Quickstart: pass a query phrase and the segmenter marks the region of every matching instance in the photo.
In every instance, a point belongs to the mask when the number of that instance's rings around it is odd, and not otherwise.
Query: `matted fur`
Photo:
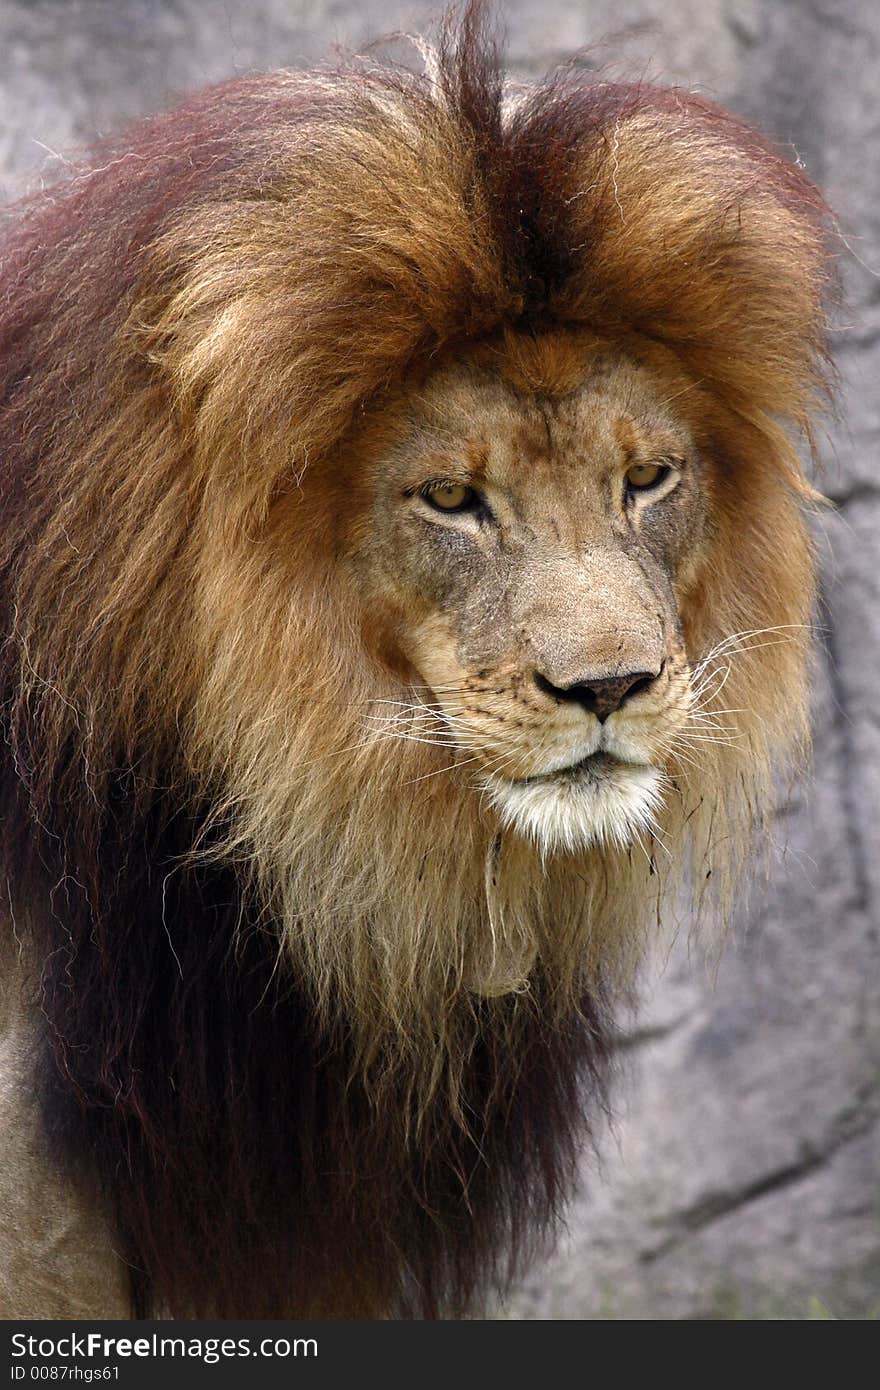
[[[608,1056],[608,1010],[660,913],[689,884],[700,912],[728,887],[768,790],[771,756],[801,739],[813,564],[799,503],[810,494],[786,429],[804,432],[823,393],[824,205],[808,181],[747,126],[697,95],[564,73],[505,102],[496,52],[472,7],[418,76],[370,63],[314,74],[280,73],[225,83],[135,130],[16,213],[3,243],[0,399],[4,722],[3,853],[12,910],[31,935],[40,968],[46,1122],[62,1162],[95,1166],[135,1268],[136,1307],[229,1315],[369,1316],[463,1311],[488,1283],[503,1284],[554,1225]],[[330,517],[388,400],[470,342],[520,342],[562,326],[667,347],[699,387],[686,407],[690,427],[713,463],[711,559],[691,585],[681,608],[690,659],[722,695],[735,736],[674,763],[657,846],[542,856],[499,828],[465,777],[436,776],[442,749],[365,734],[363,711],[407,686],[376,649],[357,588],[332,556]]]

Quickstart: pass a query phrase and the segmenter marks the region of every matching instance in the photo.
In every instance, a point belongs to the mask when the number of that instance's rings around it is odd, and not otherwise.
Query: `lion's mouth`
[[[624,761],[605,750],[596,751],[558,770],[515,780],[492,774],[482,784],[504,826],[538,844],[543,852],[579,850],[591,845],[626,847],[642,833],[650,833],[662,803],[663,774],[651,764]]]
[[[595,782],[602,781],[620,771],[632,769],[640,765],[619,758],[603,750],[598,750],[569,765],[546,773],[535,774],[519,779],[510,779],[515,785],[522,786],[539,784]]]

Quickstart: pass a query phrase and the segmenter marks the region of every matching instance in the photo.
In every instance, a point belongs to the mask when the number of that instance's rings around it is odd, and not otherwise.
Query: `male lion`
[[[568,74],[508,96],[492,42],[472,7],[416,76],[367,63],[318,74],[281,73],[229,82],[146,124],[19,210],[3,244],[0,393],[3,643],[2,845],[7,889],[3,1023],[2,1307],[7,1316],[189,1315],[354,1317],[456,1315],[508,1280],[553,1230],[607,1069],[614,1006],[664,908],[686,889],[701,915],[724,896],[769,789],[771,761],[801,740],[813,565],[802,510],[810,494],[791,441],[822,400],[826,213],[812,185],[747,126],[697,95]]]

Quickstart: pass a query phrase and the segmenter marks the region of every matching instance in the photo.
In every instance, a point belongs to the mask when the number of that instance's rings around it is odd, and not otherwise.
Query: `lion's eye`
[[[668,474],[671,470],[666,466],[653,463],[635,463],[627,470],[625,476],[628,489],[632,491],[645,491],[657,486]]]
[[[437,510],[447,512],[462,512],[472,509],[478,502],[478,495],[474,490],[464,485],[443,483],[433,485],[422,493],[426,501]]]

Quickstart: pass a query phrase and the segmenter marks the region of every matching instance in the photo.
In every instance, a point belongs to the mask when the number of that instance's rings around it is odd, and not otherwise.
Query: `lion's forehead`
[[[672,415],[664,399],[665,384],[625,355],[603,355],[582,360],[576,379],[573,372],[561,380],[538,377],[525,388],[521,378],[497,368],[492,374],[469,365],[445,370],[415,400],[409,411],[410,430],[401,453],[411,467],[426,469],[427,465],[495,490],[499,505],[509,504],[508,522],[545,523],[553,534],[564,522],[586,522],[609,505],[608,481],[621,466],[666,457],[692,449],[691,431],[683,418]]]

